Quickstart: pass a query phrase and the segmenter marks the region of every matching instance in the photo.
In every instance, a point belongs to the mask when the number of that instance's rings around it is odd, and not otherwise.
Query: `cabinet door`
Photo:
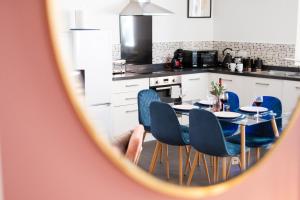
[[[111,72],[106,74],[104,74],[101,70],[101,68],[95,68],[93,69],[89,69],[85,70],[85,93],[86,103],[89,105],[96,105],[106,103],[111,103],[112,78]]]
[[[124,80],[118,81],[114,81],[113,84],[113,93],[117,94],[119,93],[136,92],[137,92],[144,89],[149,89],[149,78],[143,78],[141,79]]]
[[[88,106],[87,109],[88,114],[91,121],[96,129],[98,134],[103,137],[103,136],[109,140],[111,139],[112,130],[111,105],[109,104],[102,104],[104,105],[92,106]]]
[[[295,105],[296,106],[300,96],[300,82],[294,81],[284,81],[283,84],[283,94],[282,99],[283,111],[286,112],[291,112],[295,109]]]
[[[281,80],[270,79],[260,78],[251,78],[251,83],[252,85],[248,92],[252,97],[252,99],[256,96],[274,96],[278,98],[282,101],[282,95],[283,85],[283,81]]]
[[[73,63],[77,69],[89,69],[87,68],[98,66],[102,64],[105,68],[109,68],[109,66],[106,66],[107,64],[111,65],[110,68],[110,74],[112,70],[112,51],[111,36],[108,31],[100,30],[72,30],[73,38]],[[110,63],[105,63],[108,59]]]
[[[188,75],[182,75],[182,90],[183,100],[185,101],[194,100],[205,99],[209,91],[208,84],[208,79],[207,74],[190,74]]]
[[[134,105],[129,105],[125,106],[113,107],[113,138],[117,138],[119,136],[123,134],[129,130],[131,130],[136,126],[139,124],[138,119],[138,108],[136,104]]]
[[[214,74],[210,74],[210,84],[211,82],[211,81],[218,82],[220,77],[222,80],[222,82],[227,91],[231,91],[235,93],[239,96],[240,104],[240,106],[249,105],[249,103],[251,99],[249,93],[248,95],[248,91],[249,89],[251,84],[251,80],[247,77],[238,76],[234,75]]]

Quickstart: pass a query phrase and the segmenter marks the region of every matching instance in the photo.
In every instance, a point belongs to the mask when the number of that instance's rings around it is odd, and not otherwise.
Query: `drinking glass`
[[[225,105],[227,104],[228,100],[228,93],[226,92],[224,93],[220,96],[220,98],[221,102],[223,106],[223,111],[227,111],[225,109],[226,106]]]
[[[254,101],[254,105],[257,107],[260,107],[262,105],[263,101],[263,96],[255,96]],[[257,112],[256,116],[257,118],[260,117],[259,113],[259,109],[257,108]]]

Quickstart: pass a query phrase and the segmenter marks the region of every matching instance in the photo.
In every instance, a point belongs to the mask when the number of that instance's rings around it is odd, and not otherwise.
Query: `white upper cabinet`
[[[107,68],[110,68],[110,74],[112,67],[112,49],[111,36],[108,31],[100,30],[84,30],[86,29],[80,30],[72,30],[73,44],[73,64],[76,69],[86,69],[98,67],[101,64]]]
[[[197,74],[194,74],[182,75],[182,92],[183,100],[185,101],[194,100],[205,99],[209,91],[208,90],[208,77],[207,73],[201,73]]]

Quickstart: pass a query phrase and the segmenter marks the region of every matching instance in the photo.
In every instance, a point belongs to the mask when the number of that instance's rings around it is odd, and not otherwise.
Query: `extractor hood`
[[[122,16],[143,15],[145,16],[160,15],[170,15],[174,13],[170,11],[155,4],[151,3],[151,0],[130,0],[129,4],[120,12],[121,17]]]

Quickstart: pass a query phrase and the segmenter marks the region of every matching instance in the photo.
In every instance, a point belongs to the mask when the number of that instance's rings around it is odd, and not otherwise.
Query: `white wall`
[[[174,12],[176,14],[169,16],[157,16],[153,17],[153,42],[198,41],[209,41],[213,40],[213,19],[187,19],[187,0],[153,0],[153,2]],[[58,12],[62,17],[61,24],[61,28],[66,31],[70,28],[70,13],[75,9],[82,9],[86,11],[83,16],[84,23],[89,27],[96,27],[112,31],[113,41],[114,44],[119,44],[119,13],[128,2],[128,0],[58,0],[56,1]]]
[[[294,44],[296,40],[297,8],[298,0],[215,0],[214,9],[214,40],[219,41],[249,42],[275,43]]]

